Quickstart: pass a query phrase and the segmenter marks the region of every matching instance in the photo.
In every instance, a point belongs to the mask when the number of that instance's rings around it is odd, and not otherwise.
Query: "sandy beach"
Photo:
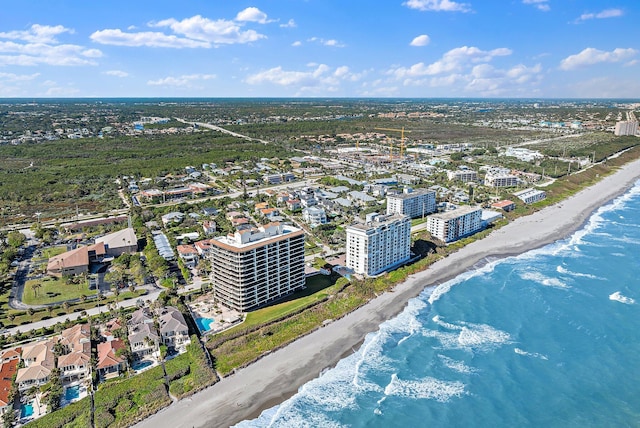
[[[319,375],[321,371],[336,364],[342,357],[354,351],[367,333],[377,330],[379,325],[402,311],[408,300],[416,296],[426,287],[436,285],[494,259],[522,253],[562,239],[581,227],[595,210],[628,190],[640,176],[640,159],[625,166],[593,186],[556,205],[548,207],[529,216],[520,218],[482,239],[439,261],[426,270],[410,277],[391,292],[385,293],[359,309],[271,354],[211,387],[187,399],[178,402],[136,425],[143,428],[178,427],[226,427],[246,419],[255,417],[263,410],[277,404],[294,394],[300,386]]]

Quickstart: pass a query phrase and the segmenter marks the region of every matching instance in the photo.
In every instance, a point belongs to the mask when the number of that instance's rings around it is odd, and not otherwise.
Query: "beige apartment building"
[[[209,255],[212,266],[211,278],[215,297],[221,304],[242,312],[251,310],[305,287],[304,256],[304,231],[295,227],[277,222],[273,222],[256,229],[238,231],[225,237],[211,239],[211,249]]]

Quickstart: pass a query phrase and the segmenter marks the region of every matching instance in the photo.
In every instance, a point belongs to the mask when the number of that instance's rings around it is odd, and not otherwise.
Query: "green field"
[[[88,281],[84,280],[79,284],[67,284],[65,280],[49,277],[45,277],[37,280],[30,280],[26,282],[22,301],[29,305],[40,305],[61,302],[79,298],[83,295],[88,296],[97,292],[94,290],[89,290]],[[34,290],[34,285],[41,285]]]
[[[334,274],[330,276],[316,275],[306,279],[306,288],[293,294],[284,301],[255,311],[249,312],[244,322],[230,331],[249,328],[253,326],[263,324],[294,312],[326,297],[335,292],[334,288],[339,275]]]

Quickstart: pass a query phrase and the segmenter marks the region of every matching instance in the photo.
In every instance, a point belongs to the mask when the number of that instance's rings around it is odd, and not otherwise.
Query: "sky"
[[[640,98],[640,0],[238,0],[126,1],[48,0],[0,0],[0,97],[404,97],[599,98]]]

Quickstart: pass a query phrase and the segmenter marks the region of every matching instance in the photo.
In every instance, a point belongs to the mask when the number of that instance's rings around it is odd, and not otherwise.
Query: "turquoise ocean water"
[[[304,385],[295,396],[278,406],[264,411],[258,419],[242,422],[239,427],[569,427],[607,427],[640,426],[640,248],[640,182],[626,194],[596,212],[582,229],[569,238],[519,256],[495,261],[434,288],[427,289],[397,317],[382,324],[379,330],[368,335],[360,349],[314,380]]]

